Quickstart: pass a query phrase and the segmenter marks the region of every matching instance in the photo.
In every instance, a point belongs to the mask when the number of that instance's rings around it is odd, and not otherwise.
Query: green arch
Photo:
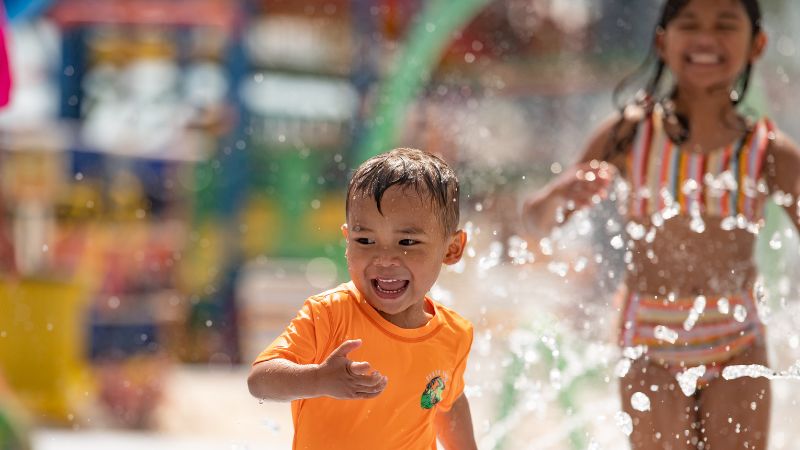
[[[380,84],[376,113],[369,119],[366,133],[357,150],[356,164],[395,146],[403,119],[409,104],[416,96],[438,63],[443,50],[453,37],[453,33],[465,26],[489,0],[433,0],[428,3],[409,31],[409,38],[399,53],[389,77]]]

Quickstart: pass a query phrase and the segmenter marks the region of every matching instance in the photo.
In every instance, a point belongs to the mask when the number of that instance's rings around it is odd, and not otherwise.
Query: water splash
[[[641,392],[637,392],[632,395],[630,400],[632,408],[638,411],[642,412],[649,411],[651,406],[650,400],[648,396]]]
[[[742,305],[738,304],[734,308],[733,316],[735,320],[741,323],[745,321],[747,317],[748,314],[746,308]]]
[[[632,360],[627,358],[623,358],[618,361],[615,367],[614,371],[614,375],[619,378],[625,377],[629,371],[632,365]]]
[[[718,299],[717,303],[717,307],[718,311],[722,314],[728,314],[730,311],[730,306],[729,301],[726,297],[722,297]]]
[[[699,365],[701,366],[692,367],[677,375],[676,378],[683,393],[688,397],[693,395],[697,387],[697,380],[703,376],[706,371],[706,365]]]
[[[706,297],[701,295],[701,296],[696,297],[688,316],[684,322],[683,326],[684,330],[689,331],[693,328],[700,316],[704,312],[707,302]]]
[[[654,335],[657,339],[665,341],[673,344],[677,341],[678,337],[678,333],[674,330],[662,325],[657,325],[659,326],[654,327]]]
[[[618,411],[615,416],[615,421],[617,425],[620,429],[626,436],[631,436],[633,429],[633,423],[631,417],[626,413],[622,411]]]
[[[638,223],[632,221],[627,224],[626,229],[627,233],[632,239],[637,241],[641,239],[645,236],[646,232],[646,228],[642,225]]]
[[[771,380],[780,379],[785,379],[800,380],[800,360],[797,361],[787,370],[779,372],[764,366],[755,364],[749,365],[734,365],[728,366],[723,369],[722,376],[725,380],[732,380],[745,377],[756,378],[766,378]]]

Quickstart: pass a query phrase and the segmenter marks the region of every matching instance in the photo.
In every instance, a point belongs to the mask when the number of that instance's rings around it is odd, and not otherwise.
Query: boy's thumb
[[[351,352],[360,347],[362,343],[361,339],[357,339],[353,340],[346,340],[341,344],[331,353],[330,357],[345,357]]]

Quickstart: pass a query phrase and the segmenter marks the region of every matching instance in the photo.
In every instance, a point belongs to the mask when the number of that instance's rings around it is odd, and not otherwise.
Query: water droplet
[[[729,217],[725,217],[721,222],[720,226],[722,230],[729,231],[730,231],[736,228],[736,220],[734,217],[730,216]]]
[[[616,235],[611,239],[610,243],[613,248],[618,250],[622,248],[624,246],[624,242],[621,236],[620,235]]]
[[[741,323],[745,321],[747,317],[748,313],[746,309],[743,305],[738,304],[734,308],[734,310],[733,315],[735,320]]]
[[[619,378],[625,377],[629,371],[632,364],[631,360],[627,358],[622,358],[616,365],[614,371],[614,375]]]
[[[662,325],[657,325],[659,326],[654,327],[654,335],[657,339],[665,341],[673,344],[677,341],[678,337],[678,333],[674,330]]]
[[[699,296],[695,298],[695,300],[692,309],[691,309],[687,318],[684,322],[683,326],[684,330],[689,331],[693,328],[700,316],[704,312],[706,305],[706,296]]]
[[[622,411],[618,411],[615,416],[615,420],[617,425],[620,429],[626,436],[630,436],[633,430],[633,423],[631,417],[626,413]]]
[[[624,357],[629,358],[627,359],[635,360],[639,358],[643,355],[647,348],[646,346],[640,345],[635,347],[625,347],[622,352]]]
[[[705,228],[705,223],[702,218],[698,215],[699,216],[693,216],[690,222],[690,228],[693,232],[698,233],[702,233],[705,231],[706,227]]]
[[[722,314],[728,314],[730,311],[729,299],[722,297],[717,301],[717,307],[718,311]]]
[[[779,232],[775,232],[769,242],[769,245],[771,249],[775,250],[779,250],[782,246],[782,242],[781,237]]]
[[[627,224],[626,229],[627,232],[633,240],[639,240],[644,237],[646,232],[646,228],[642,225],[631,221]]]
[[[641,392],[635,392],[631,397],[631,405],[635,410],[643,412],[650,410],[650,401],[649,397],[645,394]]]
[[[755,364],[749,365],[736,365],[726,366],[723,370],[722,376],[726,380],[731,380],[746,377],[756,378],[763,377],[770,379],[775,377],[776,375],[774,371],[764,366]]]
[[[693,395],[696,390],[697,384],[697,380],[705,374],[707,368],[703,365],[692,367],[677,375],[676,378],[683,393],[688,397]]]

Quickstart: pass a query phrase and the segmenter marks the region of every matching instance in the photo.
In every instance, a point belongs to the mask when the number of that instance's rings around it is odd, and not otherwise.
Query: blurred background
[[[627,446],[618,413],[613,292],[624,268],[620,237],[625,227],[611,201],[574,219],[551,239],[529,245],[520,238],[517,213],[520,202],[577,158],[591,130],[616,107],[610,91],[646,57],[661,2],[614,0],[5,0],[3,31],[11,96],[0,110],[0,449],[227,449],[290,448],[292,433],[289,404],[261,404],[247,394],[246,377],[250,362],[287,324],[307,296],[348,280],[339,225],[344,222],[344,191],[350,171],[367,157],[396,146],[417,147],[443,155],[457,170],[462,182],[462,224],[471,236],[465,260],[444,272],[432,295],[473,321],[477,331],[466,379],[480,449],[619,449]],[[800,357],[800,309],[797,302],[798,250],[796,233],[778,208],[771,204],[757,254],[769,295],[764,317],[769,323],[772,364],[776,370],[788,370]],[[800,2],[777,0],[764,2],[770,45],[747,100],[748,114],[769,114],[791,136],[800,137],[795,98],[800,98]],[[800,380],[776,380],[771,449],[797,449],[796,401]]]

